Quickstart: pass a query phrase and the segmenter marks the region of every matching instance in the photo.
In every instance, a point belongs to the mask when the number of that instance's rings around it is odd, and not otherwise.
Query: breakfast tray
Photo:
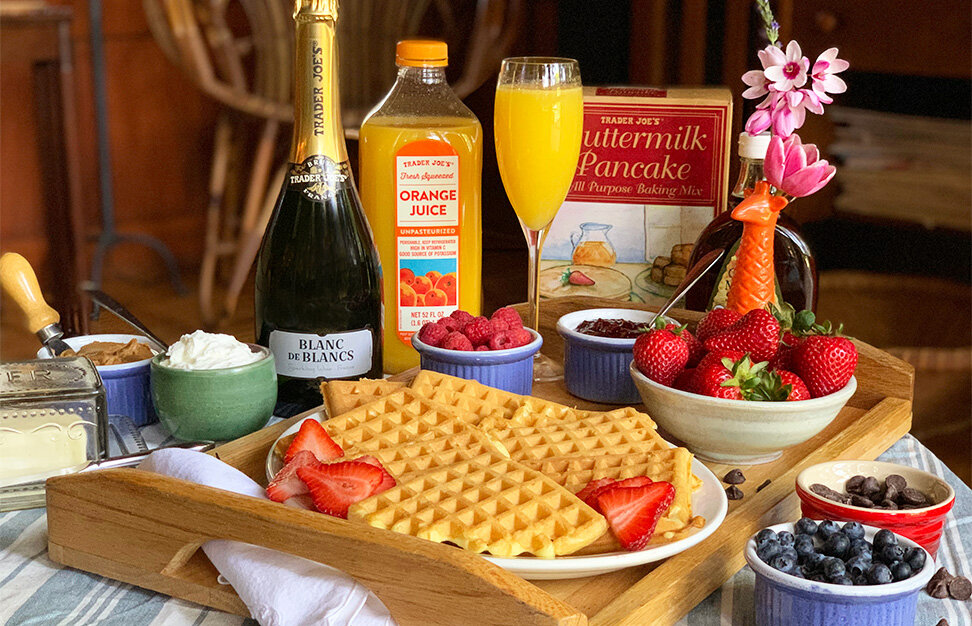
[[[248,616],[248,611],[230,586],[217,583],[217,572],[199,547],[210,539],[228,539],[263,546],[311,559],[345,571],[377,593],[401,626],[473,624],[602,625],[666,624],[681,618],[744,565],[743,544],[758,528],[798,517],[798,501],[793,488],[796,475],[806,466],[832,459],[875,459],[910,429],[913,370],[908,364],[859,341],[858,391],[828,429],[803,444],[786,450],[775,462],[745,468],[744,499],[730,502],[727,517],[713,535],[700,544],[664,561],[586,578],[528,582],[469,551],[134,469],[107,470],[52,478],[47,483],[49,555],[57,562],[229,612]],[[264,466],[269,447],[285,429],[303,416],[298,416],[216,448],[212,453],[264,485]],[[635,304],[592,298],[545,300],[541,309],[541,331],[545,338],[544,352],[559,361],[563,345],[554,327],[558,316],[575,310],[598,307],[639,308]],[[604,407],[570,396],[561,382],[535,385],[534,395],[583,408]],[[693,324],[700,318],[697,313],[675,311],[673,317]],[[717,476],[723,476],[731,466],[706,463]]]

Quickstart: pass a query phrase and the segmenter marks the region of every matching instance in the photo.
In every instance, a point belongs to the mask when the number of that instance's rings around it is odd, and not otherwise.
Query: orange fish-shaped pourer
[[[731,217],[743,223],[743,232],[736,254],[736,264],[727,298],[727,307],[743,315],[754,309],[761,309],[773,300],[775,291],[774,246],[775,229],[779,213],[788,203],[787,199],[771,194],[769,182],[759,181],[752,192],[734,209]]]

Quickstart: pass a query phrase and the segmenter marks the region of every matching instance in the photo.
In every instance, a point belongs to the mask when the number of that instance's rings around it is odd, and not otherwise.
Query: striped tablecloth
[[[0,514],[0,624],[15,625],[112,625],[125,626],[190,624],[207,626],[251,624],[257,623],[84,572],[60,567],[49,560],[47,553],[46,514],[44,508]],[[957,492],[956,503],[947,520],[938,559],[952,573],[972,578],[972,492],[930,451],[909,435],[898,442],[879,459],[920,468],[945,478]],[[689,626],[704,625],[753,624],[753,572],[746,566],[678,623]],[[935,626],[942,617],[952,626],[972,626],[971,603],[933,599],[922,591],[918,607],[917,626]],[[146,438],[151,440],[153,434],[150,429]]]

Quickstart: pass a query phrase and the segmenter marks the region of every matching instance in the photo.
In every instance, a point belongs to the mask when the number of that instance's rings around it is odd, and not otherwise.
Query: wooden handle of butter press
[[[6,292],[17,304],[23,311],[26,317],[28,330],[35,333],[47,325],[58,323],[60,319],[58,312],[47,304],[41,292],[35,272],[28,261],[18,253],[5,253],[0,259],[0,284]]]

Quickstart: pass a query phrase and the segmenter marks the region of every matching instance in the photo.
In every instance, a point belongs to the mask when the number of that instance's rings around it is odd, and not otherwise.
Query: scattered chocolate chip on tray
[[[940,567],[929,581],[925,588],[927,593],[931,596],[937,599],[944,599],[950,597],[956,600],[964,601],[969,600],[972,595],[972,581],[965,577],[951,575],[945,567]]]
[[[892,473],[883,482],[872,476],[857,475],[850,478],[844,483],[844,494],[818,482],[810,486],[810,491],[828,500],[859,507],[892,510],[921,508],[934,503],[930,497],[917,489],[907,486],[906,478]]]
[[[727,484],[736,485],[744,483],[746,479],[742,471],[738,469],[733,469],[728,472],[723,479],[723,482]]]
[[[726,488],[726,495],[729,500],[741,500],[744,496],[743,492],[735,485],[731,485]]]

